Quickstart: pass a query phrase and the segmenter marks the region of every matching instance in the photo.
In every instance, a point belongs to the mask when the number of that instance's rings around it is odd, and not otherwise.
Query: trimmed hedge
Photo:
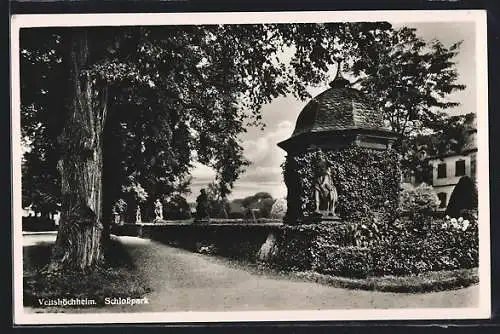
[[[151,239],[173,246],[189,250],[195,252],[215,255],[252,262],[256,262],[259,249],[266,240],[269,233],[269,229],[260,225],[244,224],[213,225],[209,224],[160,225],[151,226],[148,233]]]
[[[389,275],[399,276],[416,275],[432,271],[451,270],[473,268],[478,266],[479,251],[478,228],[476,220],[471,220],[470,225],[465,229],[452,227],[446,219],[431,219],[430,228],[423,232],[413,232],[411,222],[405,222],[409,230],[401,231],[401,227],[370,234],[373,239],[362,243],[358,241],[368,238],[359,231],[371,231],[365,224],[353,223],[330,223],[311,225],[283,226],[283,233],[278,241],[278,253],[269,263],[274,267],[282,270],[301,271],[312,270],[322,274],[355,278],[362,278]]]
[[[269,259],[268,264],[275,268],[282,270],[300,271],[309,270],[311,267],[313,258],[310,249],[312,241],[316,238],[317,232],[313,227],[313,225],[308,225],[304,226],[282,226],[282,233],[277,240],[277,251],[275,255]]]
[[[332,245],[330,246],[324,247],[316,252],[311,269],[319,273],[330,275],[357,278],[364,278],[370,275],[373,267],[373,261],[371,249],[365,247],[349,246],[345,247]]]

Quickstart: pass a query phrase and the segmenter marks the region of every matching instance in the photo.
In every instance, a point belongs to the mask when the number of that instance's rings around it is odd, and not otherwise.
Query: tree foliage
[[[454,59],[458,53],[461,42],[457,42],[449,46],[445,45],[438,40],[426,41],[417,35],[416,29],[405,27],[400,29],[382,30],[375,30],[374,34],[367,36],[370,40],[366,49],[360,56],[347,55],[344,64],[344,69],[356,77],[355,84],[375,101],[377,108],[383,111],[385,119],[389,121],[391,127],[399,136],[401,141],[425,130],[434,130],[440,128],[445,109],[456,107],[459,103],[448,100],[448,95],[455,91],[465,89],[464,85],[458,83],[458,73]]]
[[[210,166],[217,171],[216,181],[219,194],[224,198],[230,191],[234,182],[247,166],[238,137],[248,125],[264,126],[259,107],[280,95],[293,94],[300,98],[309,97],[305,87],[327,81],[328,67],[335,62],[342,49],[349,49],[352,54],[360,54],[367,46],[365,40],[377,29],[390,29],[386,23],[361,24],[325,24],[239,25],[85,28],[92,40],[91,64],[83,71],[100,87],[105,87],[109,93],[105,137],[105,197],[117,200],[126,196],[124,189],[140,184],[150,196],[150,200],[163,193],[185,192],[189,171],[194,160]],[[47,145],[37,157],[54,152],[48,163],[54,166],[59,157],[57,139],[64,125],[65,112],[68,101],[66,85],[68,78],[67,52],[71,37],[71,29],[52,29],[26,29],[21,32],[22,108],[23,126],[33,143],[43,143]],[[43,134],[30,131],[40,124],[50,135],[50,140],[46,140]],[[53,166],[48,174],[57,182],[58,175]],[[293,51],[289,62],[282,61],[282,55]]]

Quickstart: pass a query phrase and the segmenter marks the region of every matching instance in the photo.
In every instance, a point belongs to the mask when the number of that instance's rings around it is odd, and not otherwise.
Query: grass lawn
[[[295,273],[296,276],[307,280],[311,280],[320,283],[342,288],[358,289],[388,292],[413,293],[433,292],[463,288],[478,283],[479,279],[477,267],[470,269],[460,269],[456,270],[428,272],[423,274],[412,276],[392,276],[370,277],[360,279],[340,277],[321,274],[312,271]]]
[[[42,268],[47,264],[50,258],[52,243],[43,243],[32,246],[23,246],[23,306],[40,307],[39,299],[76,298],[83,298],[94,299],[98,307],[104,305],[104,297],[116,298],[120,297],[141,298],[150,291],[148,280],[142,276],[122,245],[118,241],[111,240],[106,263],[103,267],[91,273],[74,273],[70,272],[59,275],[50,276],[42,272]]]
[[[304,281],[310,281],[339,288],[402,293],[419,293],[434,292],[459,289],[467,287],[479,283],[478,268],[450,270],[427,272],[423,274],[411,276],[389,276],[369,277],[361,279],[335,276],[322,274],[312,271],[304,271],[298,272],[277,270],[266,265],[253,263],[247,260],[239,259],[230,259],[219,256],[212,256],[215,261],[227,264],[236,268],[244,268],[256,274],[274,277],[280,277],[293,280]]]

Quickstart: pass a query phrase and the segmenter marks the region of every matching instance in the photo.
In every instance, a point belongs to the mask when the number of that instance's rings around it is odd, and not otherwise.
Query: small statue
[[[197,203],[196,210],[196,220],[208,220],[209,216],[209,204],[208,197],[204,188],[200,190],[200,195],[197,197],[196,202]]]
[[[116,225],[122,225],[121,222],[121,217],[119,213],[113,210],[113,214],[114,222]]]
[[[314,183],[314,192],[316,208],[316,213],[325,213],[330,216],[335,216],[335,208],[338,198],[338,194],[331,175],[331,167],[324,165],[320,166],[323,171],[319,174]]]
[[[156,199],[155,203],[154,204],[155,221],[163,220],[163,206],[160,200],[161,199]]]
[[[140,223],[142,222],[141,211],[140,207],[141,206],[137,205],[136,212],[136,223]]]

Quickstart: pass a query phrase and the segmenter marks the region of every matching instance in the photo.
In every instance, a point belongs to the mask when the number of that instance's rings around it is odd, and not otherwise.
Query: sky
[[[278,147],[277,143],[290,137],[294,129],[297,116],[308,101],[300,101],[291,96],[278,98],[262,107],[263,120],[266,124],[265,129],[249,128],[247,133],[240,136],[244,150],[244,155],[252,163],[235,183],[232,193],[228,197],[229,199],[242,198],[263,191],[269,192],[275,198],[284,198],[286,194],[286,187],[283,181],[281,165],[285,159],[285,151]],[[437,23],[427,22],[425,23],[412,23],[405,26],[417,28],[417,34],[429,41],[436,39],[448,46],[458,41],[463,41],[459,53],[455,59],[459,77],[459,82],[467,86],[465,90],[451,94],[448,99],[462,103],[458,107],[448,110],[450,114],[457,115],[475,111],[476,101],[475,54],[475,22],[441,22]],[[192,173],[191,193],[188,197],[188,201],[194,201],[201,189],[213,181],[215,174],[213,170],[205,166],[197,164]],[[327,86],[308,89],[310,94],[314,96],[329,88]],[[395,29],[403,26],[399,24],[394,25]]]

